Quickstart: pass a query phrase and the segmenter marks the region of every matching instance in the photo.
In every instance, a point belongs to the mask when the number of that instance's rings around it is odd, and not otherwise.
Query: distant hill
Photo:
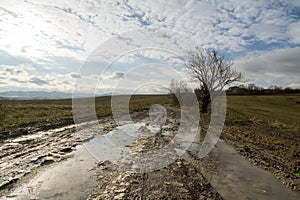
[[[7,100],[9,99],[5,97],[1,97],[0,95],[0,100]]]
[[[0,92],[0,99],[4,100],[7,99],[15,99],[19,100],[34,99],[65,99],[72,98],[73,94],[74,93],[67,93],[54,91],[50,92],[42,91],[9,91],[5,92]],[[93,97],[94,95],[95,94],[80,93],[76,93],[75,96],[78,97]]]

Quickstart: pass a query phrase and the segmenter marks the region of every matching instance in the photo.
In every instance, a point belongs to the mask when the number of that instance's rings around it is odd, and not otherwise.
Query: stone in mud
[[[127,189],[125,188],[121,188],[123,189],[119,189],[115,190],[115,193],[122,193],[126,192]]]
[[[118,185],[123,186],[129,186],[131,184],[128,182],[122,182]]]
[[[189,191],[188,190],[184,188],[180,188],[179,191],[179,193],[189,193]]]
[[[111,165],[112,163],[112,162],[108,160],[103,160],[105,161],[100,161],[98,162],[98,166],[100,166]]]
[[[55,160],[52,156],[48,156],[44,158],[44,160],[49,161],[55,161]]]
[[[96,164],[100,167],[100,169],[104,170],[109,168],[110,166],[111,168],[112,162],[108,160],[103,160],[105,161],[101,161]]]
[[[124,198],[126,194],[125,193],[121,193],[117,195],[113,198],[117,200],[118,199],[123,199]]]
[[[163,182],[167,185],[172,185],[178,187],[182,187],[185,185],[183,183],[177,182]]]

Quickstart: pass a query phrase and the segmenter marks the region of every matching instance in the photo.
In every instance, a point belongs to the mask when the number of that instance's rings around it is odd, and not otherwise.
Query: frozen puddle
[[[39,199],[75,199],[86,199],[89,193],[96,184],[95,170],[92,169],[96,166],[96,162],[102,160],[117,160],[121,158],[122,154],[126,153],[127,149],[126,145],[130,144],[137,139],[137,129],[143,125],[141,122],[136,124],[129,124],[121,126],[112,131],[106,135],[98,136],[83,144],[77,146],[73,157],[61,162],[54,166],[46,170],[39,173],[33,180],[19,188],[18,188],[6,197],[4,199],[16,200]]]
[[[243,157],[236,152],[233,147],[220,140],[214,149],[208,155],[204,160],[201,160],[202,170],[203,174],[224,199],[242,199],[261,200],[287,200],[300,199],[300,195],[298,193],[294,192],[287,188],[271,173],[255,166],[250,163]]]

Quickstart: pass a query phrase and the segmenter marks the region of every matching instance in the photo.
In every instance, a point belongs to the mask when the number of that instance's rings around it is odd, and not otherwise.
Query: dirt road
[[[279,199],[299,199],[299,193],[294,192],[285,187],[274,175],[253,165],[240,155],[237,152],[232,146],[220,140],[216,147],[207,156],[202,159],[197,159],[197,152],[189,151],[194,148],[189,149],[180,157],[176,157],[174,150],[177,146],[175,141],[172,147],[162,154],[160,158],[175,160],[169,165],[165,166],[150,172],[144,172],[137,169],[139,165],[138,163],[142,161],[145,167],[148,167],[147,163],[155,163],[154,169],[158,164],[155,157],[145,156],[131,156],[160,149],[170,144],[174,138],[172,130],[176,130],[177,124],[171,121],[171,125],[162,128],[160,133],[150,135],[146,133],[147,129],[143,129],[144,133],[137,141],[133,143],[128,152],[123,159],[117,162],[109,161],[100,162],[99,165],[100,170],[97,175],[98,181],[98,190],[88,199],[224,199]],[[131,173],[135,171],[140,173]],[[151,126],[148,131],[151,130]]]
[[[90,199],[277,199],[299,199],[299,193],[293,192],[280,183],[274,175],[253,165],[241,156],[232,146],[221,140],[213,150],[205,157],[200,160],[197,156],[198,144],[188,138],[177,138],[176,136],[179,124],[178,115],[174,112],[163,126],[155,126],[149,118],[145,118],[145,113],[140,113],[135,116],[137,128],[125,125],[113,130],[116,126],[110,118],[101,119],[100,126],[93,126],[93,122],[83,127],[81,132],[74,131],[74,126],[42,132],[6,141],[1,147],[0,165],[1,169],[1,196],[7,194],[9,189],[22,183],[23,179],[38,170],[44,169],[37,177],[32,177],[32,181],[27,190],[8,195],[12,199],[30,199],[30,190],[42,191],[35,194],[35,199],[81,199],[86,197]],[[88,196],[85,191],[90,176],[95,177],[95,185]],[[186,142],[192,145],[186,147]],[[73,151],[77,145],[77,152]],[[52,163],[58,163],[55,165],[47,165]],[[51,167],[45,169],[46,165]],[[74,153],[75,157],[70,158]]]
[[[116,126],[107,119],[102,119],[100,125],[101,129],[94,130],[96,126],[92,124],[85,124],[90,128],[85,131],[79,132],[75,132],[75,126],[73,125],[61,128],[49,130],[50,131],[41,131],[34,134],[26,135],[13,139],[5,140],[0,146],[0,193],[1,197],[5,193],[26,176],[30,175],[38,170],[40,170],[50,164],[64,160],[72,156],[72,152],[76,146],[90,139],[95,135],[100,133],[102,134],[111,130]]]

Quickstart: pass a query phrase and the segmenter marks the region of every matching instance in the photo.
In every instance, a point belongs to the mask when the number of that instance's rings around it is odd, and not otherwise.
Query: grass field
[[[285,185],[294,190],[300,191],[300,177],[299,179],[300,170],[300,95],[294,95],[292,96],[229,96],[226,122],[222,136],[225,140],[233,144],[240,153],[247,158],[254,164],[275,174]]]
[[[27,134],[28,128],[33,131],[52,128],[72,124],[73,122],[72,103],[72,99],[64,99],[60,100],[0,100],[0,140],[9,137],[14,137],[23,134]],[[154,104],[171,105],[173,101],[170,95],[137,95],[131,97],[129,108],[130,112],[148,109]],[[111,97],[95,97],[96,113],[98,118],[102,117],[111,116]],[[120,101],[125,97],[123,96],[116,98]]]
[[[233,125],[248,125],[250,124],[255,125],[258,127],[267,127],[270,129],[275,129],[279,131],[292,137],[300,137],[300,95],[295,95],[293,96],[231,96],[227,97],[228,102],[226,123]]]
[[[228,96],[227,114],[226,125],[244,125],[255,124],[280,129],[284,133],[290,135],[300,134],[299,128],[300,110],[300,96],[298,95],[291,96]],[[18,130],[30,127],[50,128],[73,123],[72,106],[72,99],[66,99],[64,100],[1,100],[0,120],[0,124],[2,132],[2,138],[6,138],[7,131],[4,134],[3,130],[8,130],[12,131],[13,136],[21,134]],[[148,109],[154,104],[171,105],[173,104],[172,95],[137,95],[130,98],[130,112]],[[111,116],[111,97],[97,97],[95,101],[97,117]],[[120,100],[123,98],[120,95]]]

